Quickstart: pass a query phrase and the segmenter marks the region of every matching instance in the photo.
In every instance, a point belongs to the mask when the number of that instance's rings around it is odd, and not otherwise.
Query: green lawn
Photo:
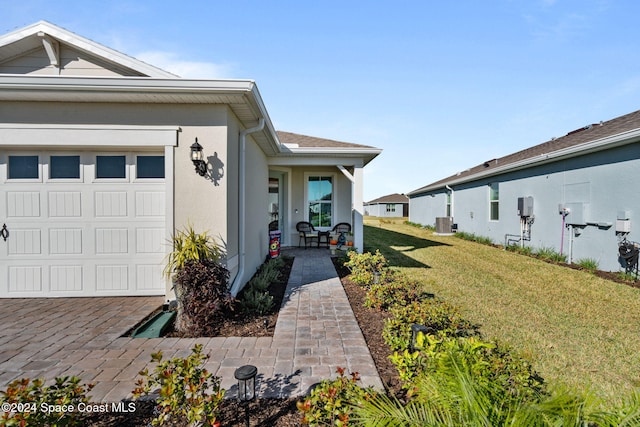
[[[552,384],[564,383],[574,389],[589,388],[610,403],[640,385],[640,290],[598,278],[589,273],[550,264],[514,253],[449,236],[436,236],[430,231],[402,224],[379,223],[374,226],[365,226],[365,250],[372,251],[379,248],[391,265],[424,282],[431,292],[459,306],[466,318],[480,325],[484,338],[494,338],[511,347],[530,360],[541,375]]]

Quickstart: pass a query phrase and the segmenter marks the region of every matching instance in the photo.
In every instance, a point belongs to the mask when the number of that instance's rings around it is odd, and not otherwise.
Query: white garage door
[[[162,153],[56,151],[20,152],[4,152],[0,156],[0,227],[6,227],[0,233],[0,297],[100,296],[111,295],[151,295],[164,294],[166,286],[161,272],[168,243],[165,228],[165,161]]]

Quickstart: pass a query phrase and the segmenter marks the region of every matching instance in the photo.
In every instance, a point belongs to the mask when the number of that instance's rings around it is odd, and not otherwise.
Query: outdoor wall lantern
[[[207,165],[204,159],[203,148],[198,142],[197,137],[194,143],[190,146],[191,152],[191,159],[195,167],[196,172],[201,176],[205,176],[207,172]]]
[[[433,329],[419,324],[411,324],[411,338],[410,351],[415,352],[418,348],[418,335],[420,332],[424,334],[428,333],[433,332]]]
[[[245,365],[236,369],[234,375],[238,383],[238,393],[237,398],[240,403],[245,405],[245,410],[246,426],[250,427],[249,416],[248,403],[256,398],[255,384],[255,380],[257,373],[257,367],[250,365]]]

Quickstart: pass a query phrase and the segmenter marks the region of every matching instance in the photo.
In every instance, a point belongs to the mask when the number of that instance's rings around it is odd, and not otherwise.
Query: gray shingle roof
[[[281,131],[276,132],[281,143],[288,144],[296,144],[300,147],[304,147],[315,148],[319,147],[338,148],[376,148],[370,146],[358,144],[344,142],[321,138]]]
[[[600,123],[588,125],[570,132],[563,137],[555,138],[543,143],[499,158],[486,161],[471,168],[412,191],[407,194],[412,195],[431,189],[443,187],[452,181],[463,179],[467,177],[471,178],[478,173],[490,173],[492,169],[502,168],[510,164],[548,154],[564,149],[578,146],[607,137],[620,134],[634,130],[640,129],[640,110]]]
[[[388,204],[408,203],[409,199],[406,195],[402,194],[395,193],[388,195],[364,203],[368,205],[373,204],[385,204],[390,203]]]

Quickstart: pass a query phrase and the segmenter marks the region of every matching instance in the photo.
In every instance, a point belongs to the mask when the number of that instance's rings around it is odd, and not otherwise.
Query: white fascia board
[[[177,134],[181,129],[176,126],[128,126],[106,125],[50,125],[44,124],[40,125],[20,124],[0,124],[0,146],[10,146],[79,147],[84,146],[96,148],[101,147],[146,147],[177,146],[178,139]]]
[[[0,79],[0,89],[55,91],[89,91],[93,92],[108,91],[133,92],[137,91],[146,92],[183,92],[210,93],[231,92],[235,93],[252,92],[255,85],[254,80],[233,80],[229,79],[219,80],[203,80],[174,78],[170,79],[143,77],[85,77],[51,76],[13,75],[2,75]]]
[[[408,196],[413,195],[413,196],[435,190],[444,188],[448,185],[450,186],[470,182],[489,177],[561,160],[613,148],[635,142],[640,141],[640,129],[625,132],[578,145],[550,152],[495,168],[485,172],[481,172],[471,175],[441,183],[435,186],[430,186],[407,193]]]
[[[304,148],[300,148],[282,147],[283,151],[278,155],[274,157],[269,157],[268,162],[274,165],[324,165],[337,164],[337,159],[341,159],[342,164],[348,165],[355,164],[360,164],[364,166],[370,162],[383,151],[380,149],[344,148],[318,147],[312,148],[308,147]]]
[[[331,166],[335,167],[336,165],[357,166],[362,167],[365,163],[363,157],[343,157],[339,156],[331,157],[304,157],[282,156],[275,156],[271,157],[267,157],[268,166]]]
[[[255,104],[258,110],[258,118],[264,118],[265,124],[263,130],[260,132],[266,132],[272,149],[276,154],[282,150],[282,145],[279,140],[277,133],[268,113],[262,97],[255,82],[256,81],[251,81],[251,87],[250,91],[252,98],[252,100]]]

